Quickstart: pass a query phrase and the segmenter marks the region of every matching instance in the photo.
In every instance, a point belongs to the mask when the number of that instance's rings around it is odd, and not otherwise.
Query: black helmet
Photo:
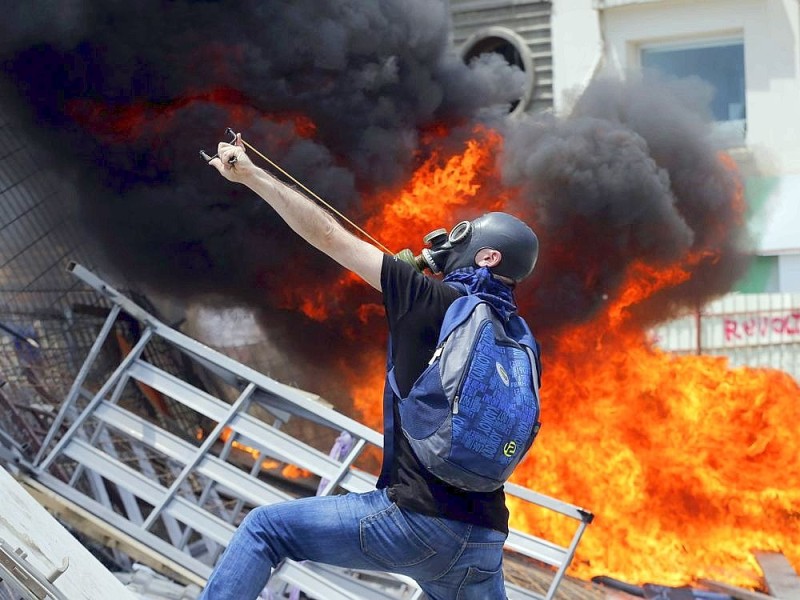
[[[533,270],[538,257],[538,238],[529,226],[519,219],[509,214],[500,212],[490,212],[472,221],[459,222],[446,237],[444,229],[427,235],[425,240],[431,243],[433,247],[423,249],[422,254],[429,267],[435,272],[442,272],[446,274],[456,269],[475,266],[475,256],[481,249],[490,248],[500,251],[502,257],[500,263],[491,269],[493,273],[518,282],[530,275]]]

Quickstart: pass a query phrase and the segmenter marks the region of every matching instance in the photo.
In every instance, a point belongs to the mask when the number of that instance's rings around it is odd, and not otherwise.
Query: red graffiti
[[[769,336],[775,334],[789,336],[800,336],[800,311],[794,311],[788,314],[776,316],[753,316],[745,318],[733,318],[725,317],[723,321],[725,341],[731,341]]]

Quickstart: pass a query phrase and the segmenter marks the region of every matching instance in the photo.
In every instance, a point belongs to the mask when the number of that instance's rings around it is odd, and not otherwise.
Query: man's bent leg
[[[458,522],[440,519],[402,510],[389,500],[384,489],[369,493],[307,498],[254,509],[241,524],[212,575],[200,600],[254,600],[266,584],[272,570],[284,559],[305,560],[358,569],[387,571],[407,575],[417,580],[433,600],[458,598],[492,600],[504,597],[500,567],[504,534]]]
[[[209,580],[200,600],[254,600],[265,586],[273,569],[284,559],[307,560],[354,568],[375,569],[376,565],[365,558],[360,544],[360,523],[363,518],[384,510],[391,505],[384,490],[361,494],[348,494],[340,496],[312,497],[257,508],[251,511],[240,525]]]

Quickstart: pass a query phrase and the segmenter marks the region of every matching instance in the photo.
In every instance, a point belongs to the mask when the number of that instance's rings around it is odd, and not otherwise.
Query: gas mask
[[[401,251],[397,257],[411,264],[421,272],[428,269],[435,274],[442,273],[447,274],[456,269],[476,266],[475,257],[480,250],[487,248],[498,250],[502,257],[500,263],[491,269],[494,274],[504,276],[516,282],[521,281],[531,273],[538,257],[538,240],[535,234],[524,222],[506,213],[495,212],[484,215],[472,221],[463,221],[454,226],[449,233],[444,229],[437,229],[422,238],[426,246],[417,257],[408,249]]]

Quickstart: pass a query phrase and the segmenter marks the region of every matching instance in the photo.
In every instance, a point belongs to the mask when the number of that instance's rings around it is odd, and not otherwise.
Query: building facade
[[[623,74],[651,68],[673,77],[697,77],[709,84],[714,92],[711,107],[720,143],[737,161],[744,177],[749,211],[748,221],[755,244],[755,264],[738,289],[745,292],[800,292],[800,69],[800,5],[794,0],[706,0],[699,2],[684,0],[556,0],[552,10],[553,93],[554,107],[558,112],[568,111],[571,99],[597,74]]]
[[[604,75],[626,76],[649,68],[670,77],[697,77],[711,87],[714,130],[718,146],[736,160],[743,177],[755,255],[751,269],[732,294],[651,332],[654,340],[663,349],[684,354],[702,353],[728,356],[733,365],[767,366],[784,370],[800,380],[800,106],[800,4],[795,0],[557,0],[546,2],[518,0],[450,0],[454,29],[453,42],[466,61],[479,52],[496,51],[529,74],[528,87],[513,112],[553,111],[564,116],[592,79]]]

